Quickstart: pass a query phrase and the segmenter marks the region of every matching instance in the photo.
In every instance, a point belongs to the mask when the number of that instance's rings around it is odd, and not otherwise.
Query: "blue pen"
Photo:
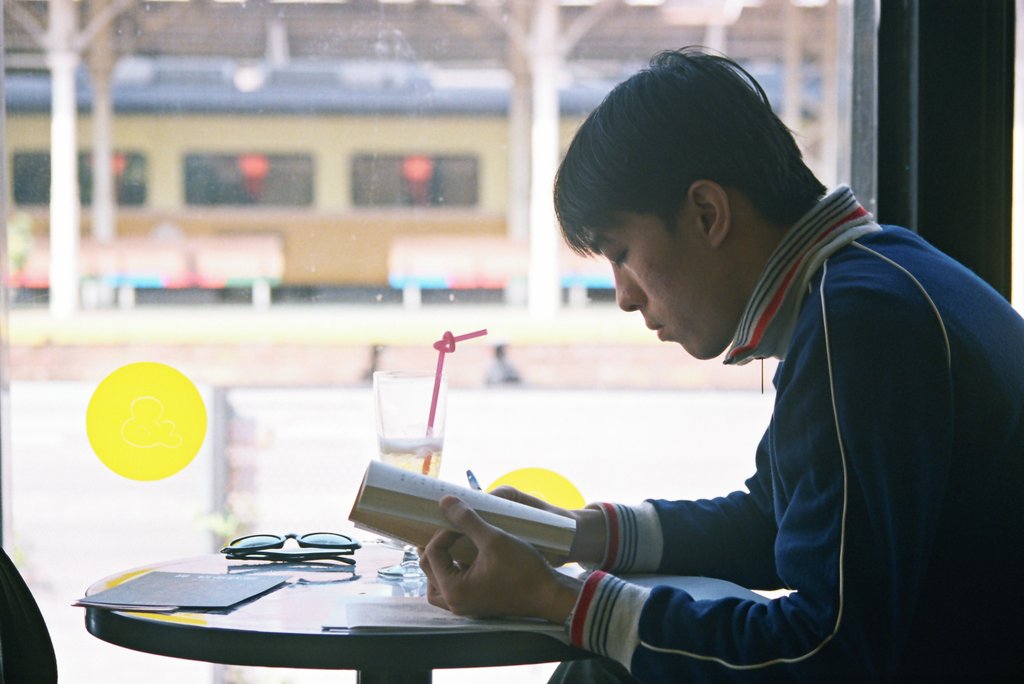
[[[470,486],[474,490],[481,491],[481,488],[476,478],[471,470],[467,469],[466,476]]]

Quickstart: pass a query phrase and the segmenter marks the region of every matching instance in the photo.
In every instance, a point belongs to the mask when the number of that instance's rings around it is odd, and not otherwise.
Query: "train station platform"
[[[719,360],[695,361],[676,344],[661,343],[644,325],[639,314],[625,314],[608,302],[564,309],[550,319],[533,319],[525,308],[502,305],[439,304],[410,310],[390,302],[377,305],[318,304],[276,305],[263,310],[244,305],[158,306],[83,311],[64,319],[53,318],[45,307],[15,307],[8,312],[9,376],[11,380],[99,380],[119,366],[136,360],[171,364],[197,381],[217,385],[350,385],[364,383],[371,368],[433,368],[438,354],[431,346],[448,329],[456,335],[487,328],[488,336],[461,343],[445,363],[452,386],[482,386],[497,343],[507,345],[507,358],[519,371],[525,385],[532,387],[572,388],[757,389],[761,383],[760,363],[739,368],[723,366]],[[765,383],[769,383],[776,364],[765,364]]]

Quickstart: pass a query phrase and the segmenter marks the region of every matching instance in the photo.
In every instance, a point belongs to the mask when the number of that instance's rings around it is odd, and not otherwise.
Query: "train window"
[[[33,151],[14,153],[12,166],[14,203],[24,206],[46,205],[50,200],[50,153]],[[146,204],[147,192],[147,161],[145,155],[137,152],[114,152],[112,166],[116,200],[120,206],[140,206]],[[81,203],[90,206],[92,199],[93,181],[91,152],[80,152],[78,159],[78,172]]]
[[[464,207],[476,206],[478,201],[478,159],[474,156],[449,156],[420,154],[394,155],[361,154],[352,159],[352,201],[355,206],[368,207],[409,206],[441,206]]]
[[[49,202],[50,188],[50,154],[41,152],[15,153],[13,157],[12,175],[13,179],[13,198],[15,203],[21,205],[42,205]]]
[[[217,154],[195,153],[187,154],[184,159],[185,201],[190,206],[229,206],[252,205],[283,206],[310,206],[313,202],[313,163],[310,155],[294,154],[267,154],[250,152],[239,154]]]

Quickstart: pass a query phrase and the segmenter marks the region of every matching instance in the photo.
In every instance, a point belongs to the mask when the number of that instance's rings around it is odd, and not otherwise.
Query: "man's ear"
[[[730,199],[724,188],[717,183],[707,180],[696,180],[689,188],[687,194],[690,203],[700,223],[701,229],[710,246],[718,248],[724,241],[732,226],[732,217]]]

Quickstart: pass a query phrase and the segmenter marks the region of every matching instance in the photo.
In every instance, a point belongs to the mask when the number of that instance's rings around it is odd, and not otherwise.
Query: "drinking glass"
[[[376,371],[373,375],[374,402],[380,461],[393,466],[435,478],[439,477],[443,451],[445,429],[447,382],[446,376],[442,373],[437,389],[436,404],[434,400],[435,371]],[[414,546],[404,546],[402,563],[379,570],[382,577],[405,580],[420,580],[425,577],[419,567],[419,559]],[[432,406],[434,421],[430,424]]]

